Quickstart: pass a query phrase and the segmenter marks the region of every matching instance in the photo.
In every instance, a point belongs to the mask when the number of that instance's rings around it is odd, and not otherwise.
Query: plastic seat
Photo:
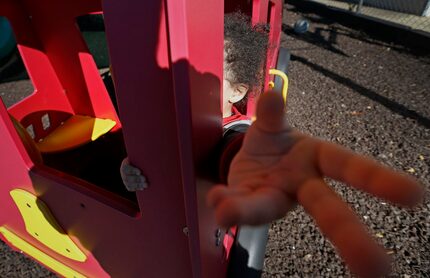
[[[93,117],[77,115],[73,115],[62,124],[56,128],[44,138],[39,140],[36,145],[40,152],[45,153],[50,153],[68,150],[95,140],[108,132],[116,125],[115,121],[108,119],[93,118]]]

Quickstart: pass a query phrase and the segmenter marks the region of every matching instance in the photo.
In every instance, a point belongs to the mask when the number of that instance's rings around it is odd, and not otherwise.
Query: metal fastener
[[[183,230],[182,230],[185,235],[188,236],[189,232],[188,227],[184,227]]]

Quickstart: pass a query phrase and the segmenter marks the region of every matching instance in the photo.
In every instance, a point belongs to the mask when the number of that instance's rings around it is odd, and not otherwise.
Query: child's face
[[[234,103],[238,102],[244,98],[248,91],[248,87],[246,85],[239,83],[241,84],[235,84],[231,82],[224,76],[223,83],[223,118],[231,116],[232,112],[232,107]]]
[[[228,117],[232,115],[232,110],[233,104],[238,102],[244,98],[248,92],[249,88],[246,84],[240,83],[234,83],[228,80],[232,80],[231,75],[224,61],[224,66],[223,89],[223,118]]]

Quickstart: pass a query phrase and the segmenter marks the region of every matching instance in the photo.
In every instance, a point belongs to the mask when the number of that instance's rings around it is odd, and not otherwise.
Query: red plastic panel
[[[35,88],[35,93],[10,109],[11,114],[19,120],[32,111],[53,110],[59,110],[71,113],[109,119],[119,122],[111,101],[100,77],[96,66],[76,25],[76,17],[82,15],[101,11],[101,2],[97,0],[62,1],[48,0],[24,0],[20,1],[10,0],[1,0],[0,5],[0,13],[9,19],[14,30],[19,48],[28,72]]]
[[[130,163],[142,169],[151,186],[138,194],[140,213],[130,202],[91,184],[41,165],[34,167],[25,151],[4,107],[0,107],[0,137],[6,138],[0,149],[7,159],[0,158],[0,202],[5,213],[0,214],[0,225],[4,225],[44,252],[85,275],[98,278],[110,275],[114,277],[223,277],[226,270],[222,245],[216,245],[214,216],[205,204],[206,191],[213,185],[213,153],[222,135],[221,104],[223,45],[223,0],[177,0],[153,1],[124,0],[104,0],[103,9],[119,108]],[[74,22],[77,16],[101,11],[101,2],[94,0],[63,1],[49,0],[0,0],[0,11],[12,22],[25,63],[37,92],[9,110],[18,119],[31,122],[40,116],[35,111],[55,110],[117,120],[117,116],[100,78],[96,67]],[[9,195],[10,190],[18,187],[29,191],[40,197],[48,206],[62,227],[88,255],[88,262],[78,263],[64,258],[45,247],[26,234],[22,221]],[[253,20],[267,22],[268,1],[254,1]],[[276,21],[279,10],[271,11],[270,18]],[[271,36],[272,41],[280,38],[274,32]],[[61,117],[54,117],[53,122],[59,122]]]
[[[2,139],[2,144],[0,144],[0,152],[2,155],[0,158],[0,167],[1,171],[0,178],[0,226],[4,226],[29,243],[50,256],[59,260],[86,275],[96,277],[106,277],[103,270],[91,254],[85,263],[77,263],[60,255],[46,247],[26,232],[24,221],[10,195],[10,191],[17,188],[23,189],[38,196],[43,195],[44,191],[34,183],[34,179],[30,179],[29,169],[33,169],[34,165],[28,156],[22,143],[12,123],[9,119],[8,113],[2,103],[0,103],[0,135]],[[52,202],[49,202],[50,207],[55,209],[54,214],[58,218],[58,211],[62,211],[63,207],[52,207]],[[59,222],[69,231],[70,226],[64,226],[64,221]],[[57,194],[56,199],[61,201],[62,197]],[[76,243],[82,248],[78,240],[74,238]],[[66,195],[63,195],[63,198],[71,198]],[[1,236],[3,241],[7,242],[7,240]],[[64,184],[59,186],[64,188]]]
[[[90,190],[91,185],[82,186],[88,190],[75,195],[67,193],[68,186],[65,181],[54,183],[59,192],[46,187],[41,187],[39,182],[29,178],[29,170],[34,171],[34,166],[27,153],[9,118],[9,113],[25,123],[37,124],[36,130],[40,133],[43,128],[40,117],[52,110],[57,110],[68,115],[75,113],[84,114],[117,120],[117,116],[94,63],[75,24],[75,16],[101,11],[101,1],[57,1],[53,0],[33,1],[0,0],[0,14],[7,17],[11,23],[18,42],[18,46],[36,92],[8,110],[0,102],[0,134],[2,141],[0,148],[0,202],[1,206],[0,223],[40,250],[82,273],[91,277],[106,277],[106,273],[100,266],[99,262],[91,255],[98,243],[93,240],[89,254],[89,259],[84,263],[72,262],[57,254],[27,234],[23,221],[8,192],[19,187],[44,198],[44,194],[53,193],[53,199],[46,200],[60,224],[67,231],[73,231],[69,221],[74,218],[69,215],[79,215],[79,211],[76,207],[66,208],[59,202],[57,207],[55,201],[72,198],[76,201],[88,195],[92,202],[97,203],[97,198],[93,195],[101,189],[94,188]],[[65,117],[51,113],[50,122],[55,126]],[[55,178],[67,176],[63,173],[53,171],[55,175],[43,183],[52,183]],[[79,246],[86,250],[88,245],[82,246],[79,242],[86,239],[86,235],[79,234],[75,239]],[[107,231],[96,229],[91,224],[87,226],[99,235]],[[108,215],[100,213],[95,217],[110,219]],[[58,213],[62,211],[69,213],[65,218]],[[103,192],[95,195],[102,196],[108,193]],[[113,248],[105,254],[113,254]],[[119,213],[129,220],[130,216]]]
[[[268,81],[272,79],[268,74],[269,69],[275,67],[277,62],[277,57],[279,49],[280,38],[282,21],[282,0],[253,0],[252,19],[252,24],[262,23],[266,24],[267,22],[270,26],[269,41],[269,50],[267,54],[266,73],[266,82],[264,90],[268,90]],[[255,98],[249,97],[247,105],[247,115],[250,117],[254,116],[255,112],[256,100]]]
[[[48,57],[44,52],[43,46],[38,38],[31,20],[30,14],[26,13],[25,5],[22,1],[6,0],[0,1],[0,15],[7,17],[13,28],[20,52],[22,56],[29,75],[35,88],[35,93],[10,109],[11,114],[19,120],[33,109],[38,110],[53,109],[54,107],[60,110],[71,111],[71,108],[64,94],[59,81],[49,61]],[[46,97],[42,92],[49,92],[50,97]]]

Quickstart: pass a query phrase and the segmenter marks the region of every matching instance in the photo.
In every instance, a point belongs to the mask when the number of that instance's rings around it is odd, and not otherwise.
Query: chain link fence
[[[311,0],[311,1],[324,4],[328,6],[356,13],[358,15],[368,17],[406,28],[411,30],[420,32],[430,36],[430,0]]]
[[[406,0],[408,1],[402,0],[357,0],[357,5],[362,6],[364,5],[367,6],[404,13],[416,15],[420,16],[424,16],[430,2],[429,0]]]

